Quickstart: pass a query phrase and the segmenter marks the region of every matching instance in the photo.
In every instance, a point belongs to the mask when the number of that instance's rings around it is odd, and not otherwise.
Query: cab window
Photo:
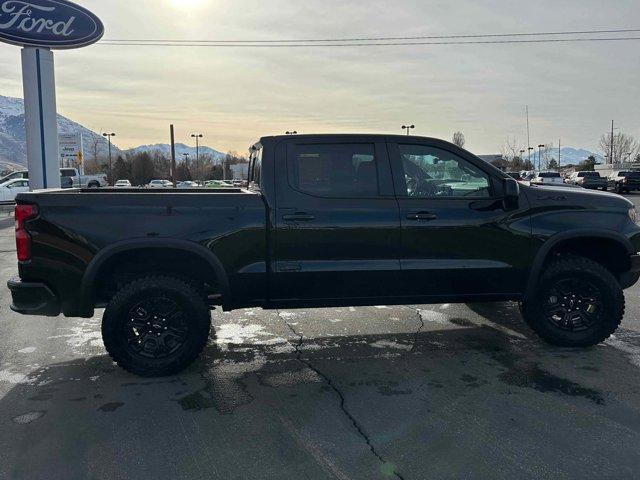
[[[296,145],[292,147],[288,154],[287,159],[289,182],[292,188],[306,194],[328,198],[366,198],[377,197],[379,193],[378,171],[375,154],[375,145],[364,144],[314,144]]]
[[[403,178],[405,182],[404,195],[415,198],[443,198],[450,197],[483,198],[490,197],[490,176],[471,163],[453,153],[442,149],[420,145],[399,145],[401,164],[403,171]]]

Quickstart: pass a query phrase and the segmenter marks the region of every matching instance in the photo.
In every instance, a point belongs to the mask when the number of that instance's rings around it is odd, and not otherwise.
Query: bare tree
[[[620,132],[614,134],[612,139],[611,133],[603,134],[600,140],[600,147],[608,161],[608,163],[619,164],[630,161],[640,154],[640,145],[632,135],[631,135]],[[613,158],[611,158],[612,146],[613,142]]]
[[[550,167],[551,161],[556,159],[554,155],[555,151],[553,144],[551,142],[547,142],[540,150],[541,163],[546,166],[546,168],[557,169],[557,159],[555,162],[554,167]]]
[[[464,148],[466,142],[464,134],[460,131],[456,131],[453,136],[452,143],[456,145],[461,148]]]
[[[501,148],[501,154],[506,160],[511,161],[516,158],[521,158],[521,150],[524,150],[524,147],[521,147],[515,137],[511,138],[507,138],[505,142]]]

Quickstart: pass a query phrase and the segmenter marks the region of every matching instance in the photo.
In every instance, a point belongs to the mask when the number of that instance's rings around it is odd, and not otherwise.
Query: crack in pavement
[[[412,353],[415,349],[418,343],[419,338],[418,338],[425,326],[425,322],[419,309],[415,309],[408,307],[406,308],[408,308],[416,313],[420,322],[420,325],[414,335],[414,340],[411,348],[408,353]]]
[[[298,343],[292,345],[296,353],[296,359],[323,379],[339,398],[340,402],[340,408],[351,422],[357,432],[364,440],[372,453],[382,464],[383,470],[391,474],[400,480],[405,480],[403,476],[395,470],[395,465],[385,459],[377,450],[373,445],[368,435],[364,432],[363,428],[346,406],[346,400],[344,395],[340,389],[335,385],[331,378],[317,368],[308,360],[302,357],[302,352],[300,349],[304,342],[304,335],[297,332],[292,325],[283,318],[279,310],[276,310],[278,316],[287,326],[294,336],[298,337]]]

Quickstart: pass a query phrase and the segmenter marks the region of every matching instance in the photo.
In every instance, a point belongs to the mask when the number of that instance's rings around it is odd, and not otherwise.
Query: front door
[[[381,298],[395,296],[399,290],[399,272],[400,222],[397,202],[394,196],[392,177],[385,143],[375,139],[340,137],[335,141],[319,141],[309,137],[293,138],[278,145],[276,152],[276,215],[275,276],[270,296],[273,301],[285,300],[302,301],[316,300],[336,303],[330,300],[356,299]]]
[[[530,223],[529,217],[517,211],[507,211],[503,201],[495,195],[496,182],[501,178],[494,178],[484,163],[467,152],[444,142],[409,140],[405,143],[391,143],[390,148],[402,223],[402,285],[406,295],[431,296],[505,294],[522,291],[528,260]]]

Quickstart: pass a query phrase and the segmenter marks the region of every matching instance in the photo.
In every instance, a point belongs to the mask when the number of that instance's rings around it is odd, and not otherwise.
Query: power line
[[[316,48],[339,47],[364,47],[387,46],[415,46],[438,45],[481,45],[555,43],[588,42],[607,42],[640,40],[640,37],[612,37],[604,38],[571,38],[549,39],[505,40],[483,40],[461,41],[417,42],[382,42],[360,43],[288,43],[284,44],[248,43],[183,43],[175,41],[142,42],[130,41],[115,42],[111,41],[102,41],[97,45],[112,46],[139,46],[162,47],[199,47],[222,48]]]
[[[234,44],[239,43],[261,44],[310,43],[341,43],[364,42],[409,41],[448,39],[493,38],[534,36],[554,36],[577,35],[609,34],[616,33],[639,33],[640,29],[611,29],[609,30],[558,31],[548,32],[527,32],[496,34],[479,34],[424,36],[384,37],[343,38],[307,39],[291,39],[269,40],[254,39],[252,40],[183,40],[161,39],[105,39],[102,43],[141,42],[148,43],[202,43],[225,44],[230,43]]]

